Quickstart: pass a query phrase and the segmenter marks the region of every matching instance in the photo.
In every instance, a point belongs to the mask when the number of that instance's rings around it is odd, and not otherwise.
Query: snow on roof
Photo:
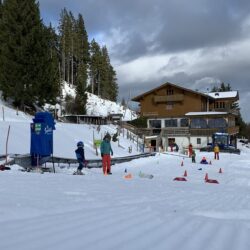
[[[238,91],[227,91],[225,92],[214,92],[206,93],[211,97],[212,97],[216,99],[229,98],[233,98],[237,97],[238,93]]]
[[[201,116],[205,115],[203,116],[208,115],[220,115],[229,114],[226,112],[189,112],[184,115],[189,116]]]

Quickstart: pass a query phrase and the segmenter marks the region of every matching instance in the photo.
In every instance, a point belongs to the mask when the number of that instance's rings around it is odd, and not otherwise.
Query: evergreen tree
[[[87,96],[85,92],[87,87],[88,72],[89,52],[89,46],[87,33],[85,28],[84,21],[82,15],[79,14],[75,27],[75,42],[76,40],[75,48],[75,52],[76,74],[76,99],[77,107],[76,112],[85,114],[86,112],[86,107]]]
[[[2,0],[0,0],[0,20],[2,16]]]
[[[60,85],[59,64],[60,56],[59,51],[58,38],[54,30],[51,25],[48,28],[44,26],[43,35],[43,42],[44,54],[43,52],[44,58],[44,63],[41,67],[43,66],[43,72],[42,70],[40,71],[44,73],[43,76],[43,83],[45,82],[48,84],[43,84],[42,83],[41,88],[43,88],[42,94],[40,97],[40,102],[42,105],[44,101],[55,104],[56,103],[56,99],[60,94]]]
[[[62,56],[62,63],[61,61],[62,69],[61,68],[62,75],[62,79],[68,82],[73,84],[74,81],[72,77],[73,73],[72,70],[74,63],[73,64],[74,43],[74,26],[75,20],[73,14],[69,12],[64,8],[61,13],[60,18],[59,25],[60,45],[60,52]]]
[[[0,24],[0,39],[1,43],[0,58],[0,75],[1,89],[5,98],[11,97],[14,101],[14,104],[22,108],[25,105],[31,105],[35,102],[44,103],[45,99],[55,99],[54,79],[49,76],[53,67],[51,64],[49,49],[49,43],[46,36],[47,32],[45,27],[42,23],[40,16],[39,7],[35,0],[25,0],[21,1],[15,0],[5,0],[2,6],[2,18]]]
[[[121,104],[123,107],[127,107],[127,105],[124,97],[123,96],[121,103]]]
[[[221,92],[232,91],[232,89],[230,85],[231,84],[227,84],[227,85],[223,82],[222,82],[219,87],[215,86],[212,88],[211,92]]]
[[[100,95],[101,92],[100,87],[100,79],[101,75],[100,71],[102,62],[102,56],[101,49],[98,43],[93,39],[91,42],[90,47],[90,74],[92,91],[91,91],[93,94]]]
[[[118,86],[116,82],[116,73],[113,68],[110,62],[110,60],[107,48],[105,45],[102,49],[102,53],[103,61],[102,65],[103,67],[104,75],[103,79],[101,78],[103,81],[103,89],[107,91],[103,93],[102,94],[103,97],[115,102],[117,101],[118,90]]]
[[[106,99],[113,101],[117,101],[118,90],[118,86],[116,82],[116,73],[113,68],[110,62],[110,58],[109,57],[107,48],[105,46],[101,48],[98,43],[94,40],[92,40],[91,45],[90,52],[91,56],[90,63],[90,71],[92,82],[92,89],[94,94],[98,95],[103,98]]]

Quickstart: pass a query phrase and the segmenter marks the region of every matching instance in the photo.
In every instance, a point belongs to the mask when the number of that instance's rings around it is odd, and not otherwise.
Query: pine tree
[[[60,46],[60,52],[62,56],[61,69],[62,75],[62,79],[68,82],[73,84],[74,81],[72,77],[73,74],[72,69],[74,66],[73,58],[74,54],[74,30],[75,20],[73,14],[69,12],[64,8],[61,13],[60,17],[59,26]]]
[[[103,98],[106,99],[113,101],[117,101],[118,90],[118,86],[116,82],[116,73],[113,68],[110,62],[110,60],[107,48],[105,46],[101,48],[98,43],[94,40],[92,40],[91,45],[90,53],[91,55],[90,66],[90,70],[92,81],[92,89],[94,94],[98,95]]]
[[[105,45],[102,49],[103,63],[103,65],[102,63],[104,69],[103,69],[105,73],[104,85],[104,88],[108,91],[105,94],[109,100],[116,102],[117,100],[118,90],[118,86],[116,82],[117,81],[116,74],[116,73],[111,64],[107,48]]]
[[[85,28],[84,21],[82,15],[79,14],[77,21],[76,19],[75,28],[75,47],[74,45],[75,50],[74,55],[76,67],[76,99],[77,107],[76,112],[85,114],[86,112],[86,107],[87,96],[85,92],[87,87],[88,72],[89,52],[89,46],[87,33]]]
[[[43,52],[44,58],[44,64],[40,66],[42,67],[43,65],[43,72],[42,70],[40,71],[44,73],[43,76],[43,83],[46,82],[46,84],[42,84],[41,87],[42,91],[42,95],[40,95],[40,103],[42,104],[45,102],[55,104],[56,102],[56,97],[60,97],[60,85],[59,64],[60,56],[59,51],[58,38],[54,30],[51,25],[48,28],[44,26],[43,35],[42,37],[44,53]]]
[[[56,91],[52,91],[55,83],[49,76],[51,65],[49,49],[49,45],[46,34],[46,29],[41,20],[40,17],[39,7],[35,0],[25,0],[21,1],[15,0],[5,0],[2,9],[2,18],[0,24],[0,39],[1,43],[0,64],[0,80],[4,98],[11,98],[14,100],[14,104],[22,108],[26,105],[32,105],[36,102],[42,104],[44,103],[45,99],[55,99]]]
[[[102,56],[101,49],[98,43],[93,39],[91,42],[90,47],[90,74],[92,91],[91,91],[93,94],[100,95],[101,92],[100,87],[101,75],[100,71],[102,62]]]

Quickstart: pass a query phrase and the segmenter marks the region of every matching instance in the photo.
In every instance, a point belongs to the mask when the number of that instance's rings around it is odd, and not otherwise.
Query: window
[[[167,89],[167,95],[173,95],[174,93],[173,89]]]
[[[224,109],[225,107],[225,102],[216,102],[215,104],[215,108],[216,108],[219,109],[217,108]]]
[[[150,129],[151,128],[161,128],[161,120],[149,120]]]
[[[177,127],[177,119],[168,119],[170,120],[165,120],[165,127]]]
[[[189,123],[188,125],[188,119],[184,118],[180,120],[180,126],[183,127],[188,127]]]
[[[173,102],[167,102],[166,109],[167,110],[172,110],[174,105],[173,106]]]
[[[191,124],[190,125],[191,128],[207,128],[207,124],[205,119],[203,118],[195,118],[191,120]]]
[[[197,145],[200,145],[201,143],[201,138],[197,138]]]
[[[223,128],[227,127],[227,123],[225,119],[223,118],[217,118],[213,119],[210,119],[208,122],[208,127],[211,128]]]

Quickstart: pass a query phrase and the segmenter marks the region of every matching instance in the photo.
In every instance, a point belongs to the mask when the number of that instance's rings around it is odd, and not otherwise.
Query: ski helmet
[[[77,147],[84,147],[84,143],[81,141],[80,141],[77,143]]]

